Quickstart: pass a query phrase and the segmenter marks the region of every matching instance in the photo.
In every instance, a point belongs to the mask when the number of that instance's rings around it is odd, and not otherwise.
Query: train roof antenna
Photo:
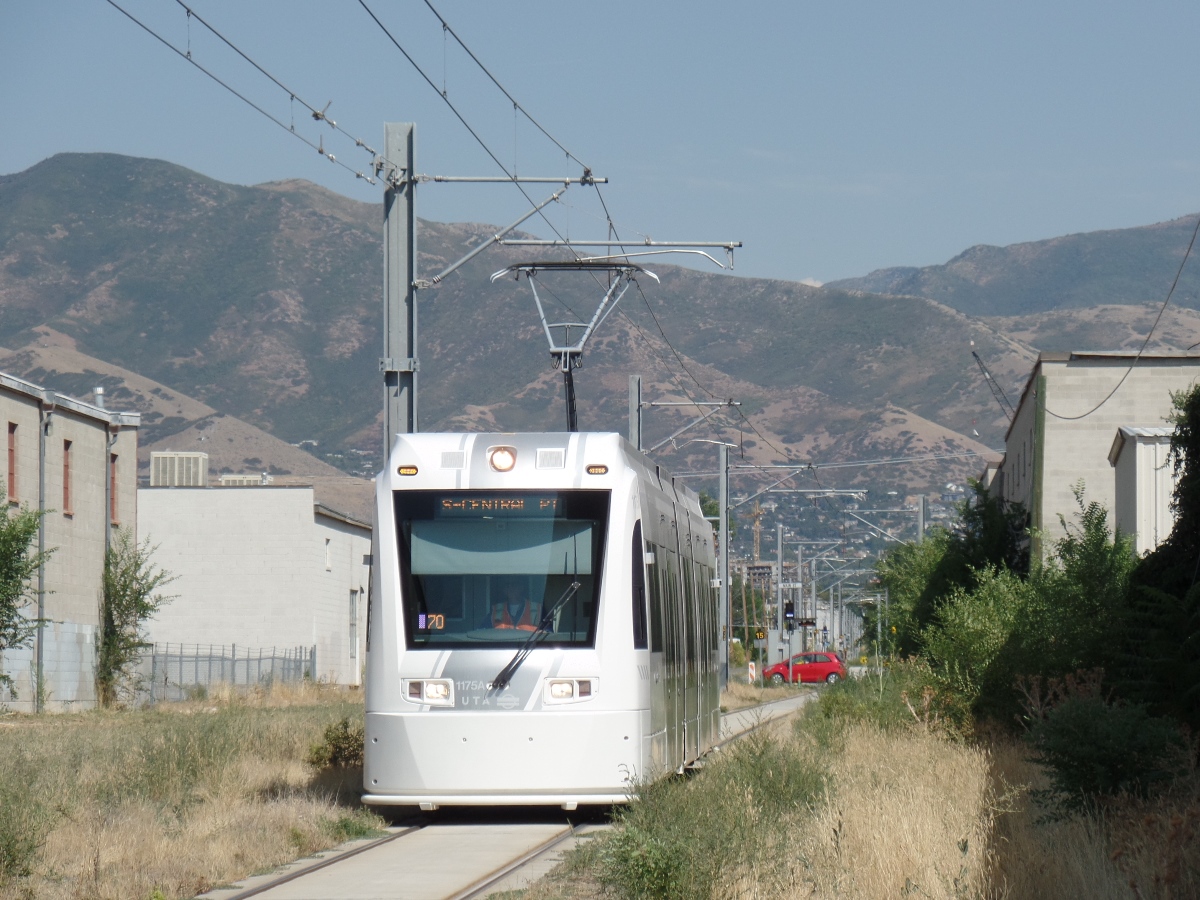
[[[645,274],[659,281],[655,274],[637,265],[606,260],[572,260],[524,263],[512,265],[491,275],[492,283],[511,273],[519,280],[523,273],[530,285],[547,340],[554,367],[563,371],[568,431],[578,432],[578,423],[573,370],[582,366],[582,353],[587,340],[617,305],[638,274]],[[594,273],[598,270],[614,275],[594,314],[589,322],[549,322],[536,286],[536,278],[540,271],[573,271]],[[570,340],[572,328],[582,330],[574,341]]]

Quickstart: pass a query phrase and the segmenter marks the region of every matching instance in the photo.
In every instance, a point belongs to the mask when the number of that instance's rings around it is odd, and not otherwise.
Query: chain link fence
[[[255,648],[232,645],[228,646],[166,643],[154,645],[142,658],[139,666],[140,698],[143,702],[176,701],[202,696],[210,687],[222,684],[251,687],[264,686],[276,683],[293,683],[314,677],[316,658],[316,645],[287,648]]]

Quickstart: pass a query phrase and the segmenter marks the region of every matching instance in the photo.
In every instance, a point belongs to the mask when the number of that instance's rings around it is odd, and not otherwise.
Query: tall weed
[[[29,875],[43,847],[56,815],[48,801],[36,761],[28,755],[19,751],[15,755],[7,758],[5,764],[8,774],[0,780],[0,885],[16,878]]]
[[[801,742],[773,737],[760,732],[740,743],[692,778],[672,778],[637,786],[634,803],[616,812],[617,829],[602,841],[598,852],[600,881],[632,898],[666,900],[727,895],[738,880],[752,878],[781,860],[774,849],[809,816],[826,789],[825,770]]]
[[[822,690],[817,708],[818,721],[809,720],[807,727],[822,740],[833,740],[848,723],[862,723],[887,731],[917,727],[957,738],[971,733],[970,708],[960,695],[948,689],[923,660],[899,660],[883,670],[860,678],[847,679]]]

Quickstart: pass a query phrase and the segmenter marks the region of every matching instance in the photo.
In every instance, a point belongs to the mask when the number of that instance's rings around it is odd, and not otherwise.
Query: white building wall
[[[1060,517],[1073,524],[1078,507],[1072,489],[1083,480],[1086,502],[1097,501],[1110,510],[1110,526],[1115,523],[1116,481],[1108,457],[1115,433],[1121,425],[1163,426],[1172,410],[1171,393],[1189,388],[1200,376],[1200,358],[1145,356],[1130,370],[1132,355],[1074,353],[1070,354],[1043,354],[1033,372],[1006,439],[1006,455],[999,474],[1001,497],[1022,502],[1030,512],[1033,526],[1043,532],[1042,554],[1064,533]]]
[[[7,445],[9,424],[15,424],[15,497],[8,505],[43,510],[43,544],[50,554],[44,568],[46,624],[42,630],[43,695],[47,709],[58,710],[95,704],[95,652],[109,511],[110,455],[117,456],[117,526],[136,528],[136,485],[137,415],[108,411],[6,375],[0,375],[0,438],[3,442],[0,478],[8,479]],[[15,692],[0,693],[0,703],[18,711],[34,711],[36,692],[36,642],[28,647],[9,649],[0,656],[0,669],[13,680]],[[70,441],[70,506],[64,491],[64,442]],[[43,446],[38,437],[43,415],[48,423]],[[27,609],[31,617],[37,613],[33,604]]]
[[[238,487],[234,488],[143,488],[137,493],[141,534],[156,546],[155,564],[177,576],[168,591],[179,596],[148,622],[149,640],[156,642],[265,648],[316,647],[316,676],[336,683],[360,684],[362,648],[350,655],[349,591],[366,590],[368,567],[363,560],[370,554],[370,529],[316,512],[312,487]],[[360,616],[359,643],[363,636]]]
[[[1174,524],[1174,514],[1171,508],[1177,477],[1170,459],[1170,430],[1163,428],[1122,428],[1109,458],[1114,468],[1116,526],[1124,533],[1133,537],[1135,551],[1139,556],[1154,549],[1169,536]]]

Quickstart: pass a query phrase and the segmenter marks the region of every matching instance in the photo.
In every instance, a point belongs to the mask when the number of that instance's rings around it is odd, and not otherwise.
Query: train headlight
[[[414,679],[405,682],[404,691],[406,698],[412,702],[435,706],[454,706],[453,682],[447,679],[428,679],[418,680]]]
[[[574,682],[570,681],[551,681],[549,685],[551,698],[559,700],[572,699],[575,695],[574,687]]]
[[[590,699],[596,691],[596,678],[579,678],[569,679],[557,678],[548,680],[544,683],[543,696],[543,702],[547,704],[558,704],[579,702]]]
[[[489,464],[495,471],[502,472],[507,472],[512,470],[515,464],[517,454],[515,448],[503,446],[489,448],[488,453]]]

